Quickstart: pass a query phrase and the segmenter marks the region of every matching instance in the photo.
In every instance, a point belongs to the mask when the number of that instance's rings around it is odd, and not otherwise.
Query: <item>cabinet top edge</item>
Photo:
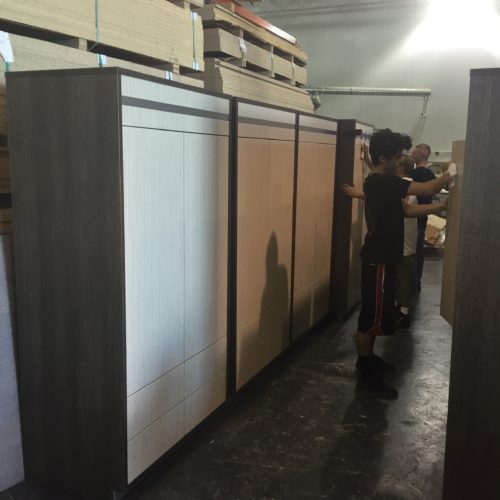
[[[182,83],[157,77],[128,69],[116,67],[101,67],[97,68],[58,69],[52,70],[41,70],[15,71],[6,73],[7,81],[20,78],[47,77],[59,77],[82,76],[94,75],[97,76],[101,75],[128,76],[144,80],[192,91],[225,99],[231,100],[231,96],[222,93],[210,91],[202,88],[192,86]]]
[[[479,69],[471,69],[470,72],[470,77],[494,76],[500,76],[500,68],[481,68]]]

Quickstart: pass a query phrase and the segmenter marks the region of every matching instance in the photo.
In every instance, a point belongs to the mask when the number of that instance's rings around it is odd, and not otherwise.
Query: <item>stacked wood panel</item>
[[[15,61],[3,67],[0,76],[0,193],[10,193],[10,175],[8,163],[6,101],[4,71],[14,71],[92,67],[103,65],[122,67],[195,86],[203,86],[202,81],[186,76],[203,70],[203,35],[201,18],[190,9],[199,8],[203,3],[199,0],[169,2],[165,0],[116,1],[84,0],[74,3],[58,0],[40,0],[36,2],[19,2],[15,0],[0,0],[0,29],[9,33]],[[9,232],[12,228],[10,208],[0,207],[0,232]],[[89,51],[89,50],[110,56],[105,58]]]
[[[112,490],[121,491],[226,399],[229,113],[229,99],[110,68],[98,70],[11,73],[8,77],[11,158],[14,177],[14,232],[18,319],[20,389],[26,473],[26,479],[55,486],[86,497],[103,498]]]
[[[290,343],[290,300],[292,257],[293,197],[295,150],[295,113],[238,100],[235,118],[237,122],[237,155],[236,159],[237,185],[237,214],[236,325],[236,388],[240,388],[284,350]]]
[[[334,242],[332,272],[332,311],[336,317],[341,317],[351,310],[359,301],[361,296],[360,284],[361,280],[361,268],[360,253],[366,231],[366,225],[364,215],[364,204],[362,200],[347,198],[340,189],[343,184],[353,185],[362,190],[365,174],[362,158],[362,141],[368,141],[373,131],[373,126],[353,120],[339,120],[338,125],[337,160],[336,159],[334,226]]]
[[[302,48],[297,44],[284,39],[230,10],[232,3],[228,2],[225,6],[214,4],[207,5],[199,11],[203,19],[204,28],[205,72],[203,76],[206,88],[243,98],[255,100],[263,103],[286,107],[302,111],[311,112],[315,109],[307,92],[301,88],[307,83],[307,73],[306,69],[307,57]]]
[[[298,124],[298,149],[296,185],[295,238],[293,292],[292,338],[295,339],[315,325],[329,314],[330,306],[332,235],[334,208],[334,189],[337,122],[309,115],[300,114]]]

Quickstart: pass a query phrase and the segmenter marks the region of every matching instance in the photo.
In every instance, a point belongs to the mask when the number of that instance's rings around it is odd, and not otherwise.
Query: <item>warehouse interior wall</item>
[[[308,55],[309,85],[316,86],[388,87],[393,88],[430,88],[431,92],[424,115],[423,97],[338,95],[320,95],[321,105],[317,112],[322,115],[337,118],[353,118],[373,124],[377,128],[388,128],[410,134],[416,142],[427,142],[445,160],[450,156],[452,141],[465,138],[470,68],[500,67],[500,0],[341,0],[263,0],[251,8],[256,12],[280,28],[296,36]]]

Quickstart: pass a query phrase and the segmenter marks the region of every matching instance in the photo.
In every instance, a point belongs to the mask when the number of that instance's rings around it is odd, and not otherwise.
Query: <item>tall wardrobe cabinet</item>
[[[124,491],[127,486],[226,399],[228,222],[229,99],[114,68],[86,70],[14,73],[8,75],[8,104],[14,211],[14,235],[19,353],[20,395],[26,478],[91,498],[106,498],[114,491]]]

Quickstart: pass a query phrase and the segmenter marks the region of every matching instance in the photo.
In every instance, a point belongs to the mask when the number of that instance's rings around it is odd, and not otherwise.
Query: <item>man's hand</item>
[[[457,167],[455,163],[454,162],[450,162],[446,171],[445,174],[447,174],[451,177],[450,178],[457,176]]]
[[[369,143],[366,142],[362,143],[363,160],[368,168],[372,170],[374,166],[371,157],[369,149]]]

